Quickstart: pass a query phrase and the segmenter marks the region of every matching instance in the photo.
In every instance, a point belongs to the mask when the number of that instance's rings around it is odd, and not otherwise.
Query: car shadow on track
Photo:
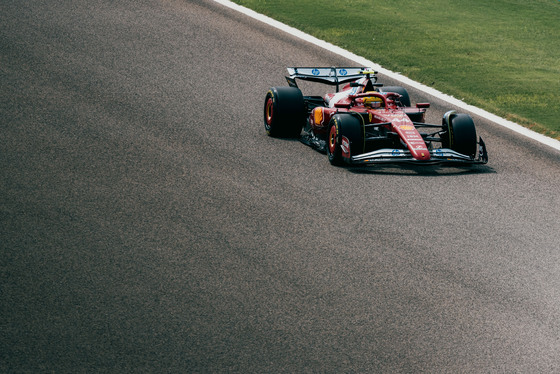
[[[486,174],[496,174],[497,172],[492,168],[486,165],[458,166],[426,165],[372,165],[374,166],[360,167],[348,167],[347,170],[356,174],[376,174],[391,175],[414,176],[434,177],[443,176]]]

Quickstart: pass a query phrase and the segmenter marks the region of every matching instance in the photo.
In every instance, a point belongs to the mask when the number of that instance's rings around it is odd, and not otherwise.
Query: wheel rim
[[[331,126],[331,128],[329,134],[328,148],[330,153],[333,154],[335,153],[336,143],[337,131],[336,126]]]
[[[269,97],[267,101],[265,113],[265,117],[267,125],[270,126],[272,122],[273,114],[273,101],[272,97]]]

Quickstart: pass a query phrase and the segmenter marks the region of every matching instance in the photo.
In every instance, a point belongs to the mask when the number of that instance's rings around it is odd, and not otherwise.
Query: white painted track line
[[[314,37],[290,26],[286,25],[271,18],[239,5],[227,0],[213,0],[216,2],[283,31],[301,39],[311,43],[355,62],[360,65],[374,68],[380,73],[414,88],[418,89],[459,108],[463,109],[525,136],[560,151],[560,141],[535,132],[518,124],[500,117],[484,110],[468,104],[460,100],[394,72],[390,71],[375,63],[355,54],[327,42]]]

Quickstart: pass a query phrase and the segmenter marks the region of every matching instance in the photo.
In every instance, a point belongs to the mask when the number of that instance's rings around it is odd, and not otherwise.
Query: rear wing
[[[288,67],[287,69],[289,74],[286,78],[289,85],[293,87],[297,87],[296,79],[304,80],[322,83],[331,85],[335,85],[338,93],[340,83],[341,84],[350,82],[364,77],[371,78],[375,81],[377,72],[373,68],[359,67]]]

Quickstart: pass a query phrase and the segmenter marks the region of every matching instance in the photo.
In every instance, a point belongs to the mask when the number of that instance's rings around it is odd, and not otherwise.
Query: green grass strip
[[[359,0],[233,0],[238,3],[366,58],[387,68],[505,118],[560,140],[560,1],[555,0]]]

